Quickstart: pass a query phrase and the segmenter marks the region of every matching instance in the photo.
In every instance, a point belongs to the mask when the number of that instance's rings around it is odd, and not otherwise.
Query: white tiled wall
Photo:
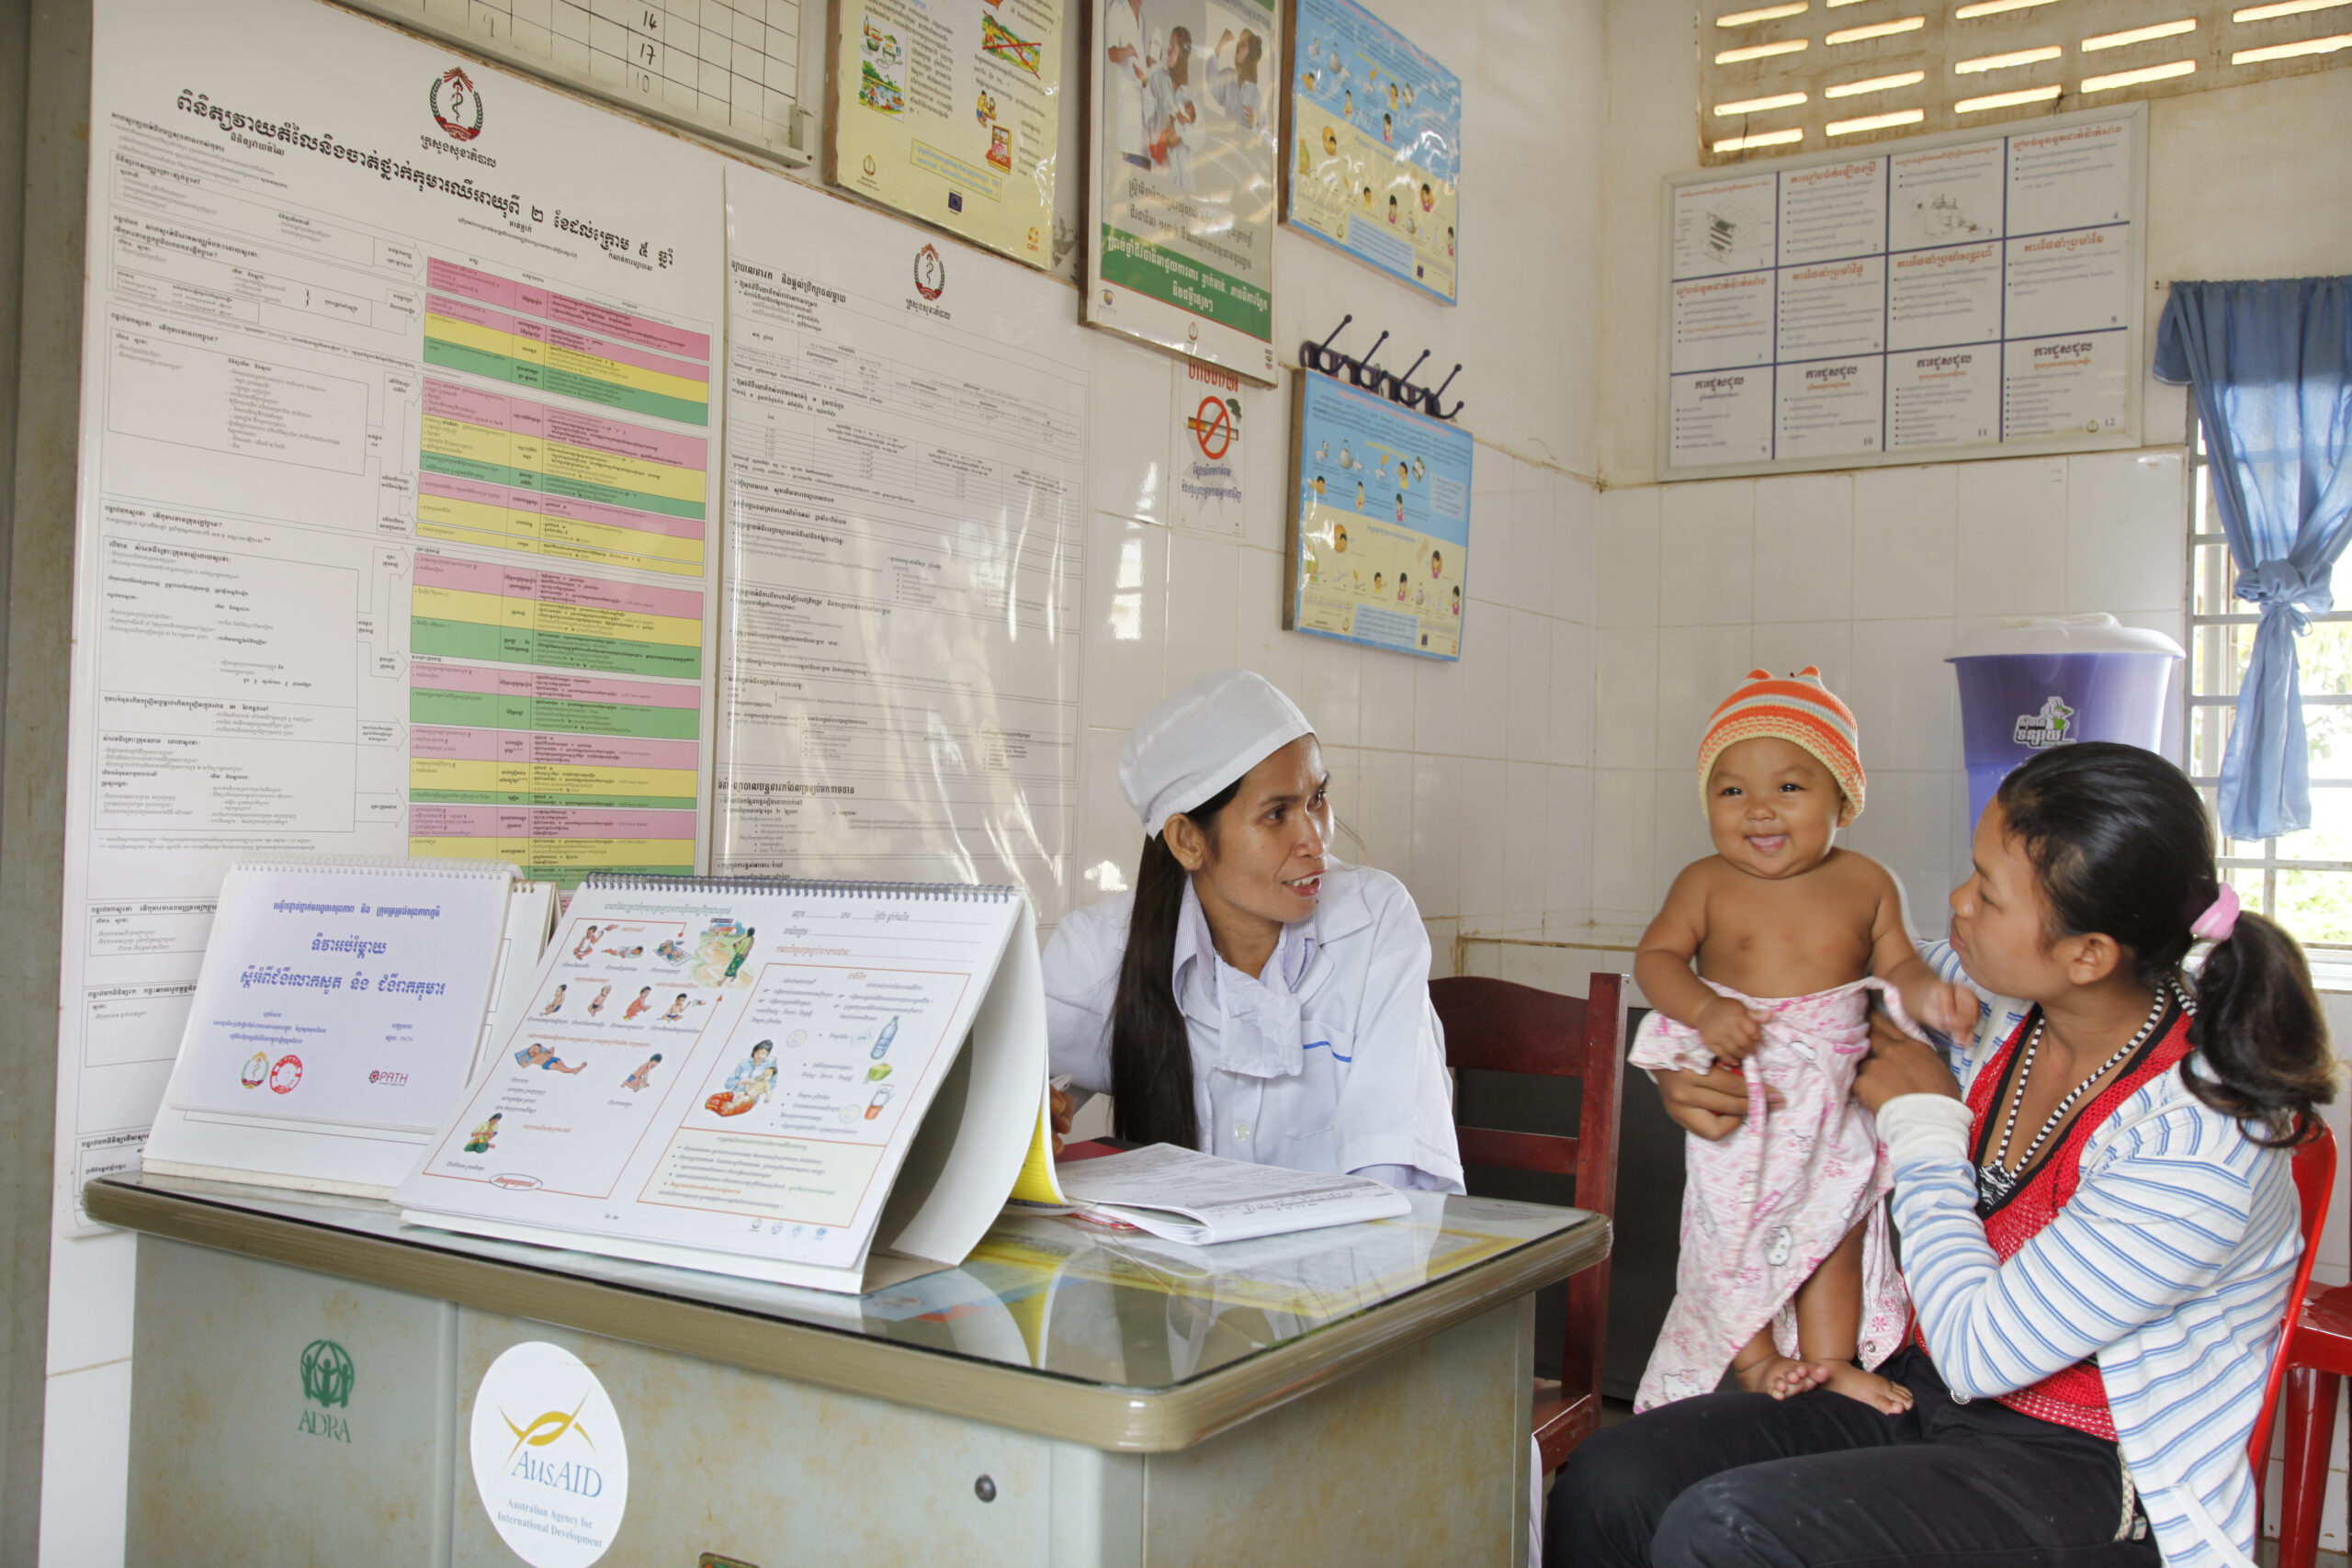
[[[1164,694],[1220,665],[1258,668],[1299,700],[1326,739],[1340,817],[1361,836],[1360,856],[1405,878],[1430,919],[1438,963],[1450,963],[1454,930],[1535,931],[1584,919],[1590,779],[1593,485],[1598,406],[1600,217],[1603,0],[1380,0],[1380,14],[1459,73],[1464,82],[1463,185],[1477,194],[1476,228],[1465,227],[1459,307],[1443,306],[1287,228],[1275,232],[1275,339],[1283,362],[1352,312],[1341,349],[1366,350],[1384,328],[1394,333],[1379,360],[1400,371],[1426,346],[1425,381],[1464,364],[1448,396],[1466,400],[1464,425],[1479,433],[1464,658],[1458,665],[1359,650],[1279,629],[1288,393],[1251,391],[1243,446],[1250,497],[1245,536],[1219,537],[1168,527],[1171,359],[1104,334],[1097,336],[1080,701],[1082,726],[1080,903],[1131,876],[1142,835],[1116,790],[1116,756],[1130,726]],[[42,1561],[74,1568],[119,1562],[128,1395],[130,1237],[59,1238],[52,1275]]]
[[[1482,445],[1476,449],[1463,656],[1457,664],[1356,648],[1279,627],[1283,573],[1282,519],[1288,478],[1278,433],[1288,430],[1287,391],[1250,392],[1246,430],[1277,434],[1245,435],[1251,490],[1246,536],[1234,539],[1161,525],[1170,382],[1165,360],[1108,338],[1100,340],[1092,494],[1083,607],[1081,796],[1077,903],[1131,886],[1144,832],[1117,791],[1116,759],[1134,724],[1167,694],[1222,665],[1251,667],[1294,695],[1318,728],[1340,823],[1354,835],[1340,852],[1398,874],[1416,897],[1443,965],[1455,931],[1555,933],[1587,923],[1594,716],[1595,490],[1586,481]]]
[[[1856,712],[1869,784],[1866,812],[1842,841],[1887,863],[1904,880],[1917,926],[1939,925],[1942,898],[1966,862],[1966,804],[1953,675],[1943,660],[1958,637],[2008,617],[2098,610],[2184,638],[2186,498],[2182,454],[2165,450],[1610,489],[1598,506],[1592,917],[1604,931],[1643,924],[1680,867],[1709,852],[1692,767],[1707,715],[1752,666],[1785,674],[1813,664]]]

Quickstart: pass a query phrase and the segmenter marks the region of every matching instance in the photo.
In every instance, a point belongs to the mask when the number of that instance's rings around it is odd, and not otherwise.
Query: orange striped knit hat
[[[1829,770],[1858,818],[1864,804],[1865,776],[1859,754],[1857,722],[1850,709],[1826,687],[1815,666],[1808,666],[1794,676],[1777,678],[1761,670],[1751,670],[1746,682],[1721,704],[1712,716],[1699,750],[1698,779],[1703,801],[1712,767],[1724,750],[1740,741],[1762,736],[1781,739],[1804,750]]]

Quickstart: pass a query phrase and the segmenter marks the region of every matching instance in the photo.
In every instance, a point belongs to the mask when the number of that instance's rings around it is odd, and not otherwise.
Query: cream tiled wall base
[[[1378,1562],[1515,1565],[1525,1562],[1532,1296],[1493,1309],[1186,1450],[1147,1455],[1112,1453],[149,1236],[141,1247],[127,1560],[153,1568],[347,1564],[356,1568],[492,1568],[515,1562],[480,1506],[466,1451],[472,1393],[495,1357],[525,1339],[560,1344],[592,1367],[622,1416],[629,1462],[627,1516],[603,1562],[612,1568],[688,1568],[706,1551],[770,1568],[862,1568],[922,1562],[1001,1568],[1211,1568],[1259,1562],[1353,1568]],[[342,1347],[355,1371],[346,1404],[330,1409],[305,1400],[300,1359],[320,1338]]]

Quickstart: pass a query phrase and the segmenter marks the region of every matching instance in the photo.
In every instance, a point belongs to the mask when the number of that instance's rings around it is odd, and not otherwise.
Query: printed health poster
[[[308,0],[242,0],[232,12],[156,0],[101,0],[96,9],[65,886],[57,1188],[65,1224],[89,1161],[119,1162],[153,1119],[178,1046],[223,874],[241,858],[417,854],[516,863],[569,884],[592,869],[692,872],[706,839],[718,470],[709,384],[723,307],[720,160],[666,135]]]
[[[831,107],[825,170],[828,181],[1040,269],[1051,265],[1062,48],[1060,0],[845,0],[833,10]]]
[[[1467,432],[1316,372],[1295,371],[1289,592],[1283,627],[1430,658],[1459,659],[1465,606],[1474,438]]]
[[[1290,85],[1285,221],[1449,303],[1455,302],[1461,108],[1460,79],[1353,0],[1295,0],[1294,71]]]
[[[1091,0],[1097,7],[1091,46],[1094,126],[1091,155],[1096,218],[1086,298],[1086,321],[1272,385],[1277,381],[1272,337],[1272,254],[1278,159],[1280,13],[1268,0]]]
[[[1661,355],[1660,434],[1669,479],[2136,445],[2139,420],[2144,108],[2055,118],[2000,133],[1924,139],[1860,157],[1815,159],[1668,180],[1666,237],[1671,270]]]

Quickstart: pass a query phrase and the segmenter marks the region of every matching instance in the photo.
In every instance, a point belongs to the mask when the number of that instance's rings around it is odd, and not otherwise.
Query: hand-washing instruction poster
[[[1669,478],[2136,445],[2140,418],[2144,109],[2057,118],[2002,136],[1947,137],[1894,144],[1872,154],[1677,176],[1668,186],[1668,308],[1663,325],[1660,430]]]
[[[1262,384],[1275,384],[1272,274],[1280,107],[1281,13],[1269,0],[1088,0],[1096,7],[1090,46],[1094,127],[1090,152],[1094,197],[1086,294],[1087,321],[1219,366]]]
[[[730,627],[720,695],[722,760],[713,858],[725,872],[1021,885],[1039,909],[1058,913],[1075,840],[1083,484],[1091,344],[1059,283],[775,176],[730,169],[727,435]]]
[[[1293,480],[1284,627],[1427,658],[1459,659],[1465,612],[1474,438],[1469,433],[1326,376],[1295,372]]]
[[[845,0],[834,8],[826,176],[829,181],[1041,269],[1050,265],[1061,105],[1062,0]]]
[[[1462,92],[1459,78],[1353,0],[1297,0],[1293,76],[1290,86],[1284,220],[1451,304],[1455,299]]]
[[[295,0],[243,0],[235,14],[154,0],[100,0],[96,13],[63,958],[57,1184],[63,1221],[85,1175],[135,1153],[170,1072],[222,877],[232,861],[300,854],[435,855],[514,863],[567,884],[594,869],[689,873],[699,864],[707,781],[717,440],[710,391],[721,311],[718,161],[670,138],[327,7]]]

